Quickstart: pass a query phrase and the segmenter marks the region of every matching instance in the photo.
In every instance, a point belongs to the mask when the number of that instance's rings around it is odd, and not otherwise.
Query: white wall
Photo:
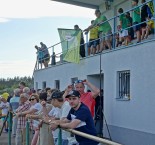
[[[155,51],[154,47],[155,45],[155,41],[143,44],[110,52],[108,53],[102,54],[102,68],[104,75],[104,94],[105,102],[104,106],[105,114],[108,124],[116,126],[121,127],[147,132],[155,134],[155,128],[154,124],[155,120],[155,88],[154,90],[155,82],[155,65],[154,67],[155,59]],[[42,86],[42,82],[45,81],[47,82],[47,87],[54,87],[54,80],[60,80],[60,88],[61,90],[65,89],[67,85],[71,83],[71,78],[77,77],[80,79],[85,79],[89,75],[94,75],[99,74],[99,64],[100,56],[96,54],[96,56],[81,60],[80,64],[67,63],[65,64],[53,67],[42,70],[35,71],[34,78],[35,82],[38,82],[38,88]],[[118,101],[114,98],[116,98],[117,71],[122,71],[125,70],[130,70],[131,74],[131,101]],[[89,76],[88,79],[92,79]]]

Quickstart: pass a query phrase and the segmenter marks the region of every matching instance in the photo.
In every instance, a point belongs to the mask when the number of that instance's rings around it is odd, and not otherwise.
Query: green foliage
[[[0,78],[0,95],[5,92],[8,92],[9,94],[13,92],[14,89],[18,88],[19,84],[21,81],[26,83],[26,86],[30,88],[33,88],[34,84],[33,81],[34,83],[34,79],[30,77],[25,77],[27,76],[23,77],[18,77],[3,79],[5,78]]]

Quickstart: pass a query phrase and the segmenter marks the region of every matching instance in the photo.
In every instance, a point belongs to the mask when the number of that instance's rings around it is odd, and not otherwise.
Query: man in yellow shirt
[[[99,43],[98,30],[98,26],[95,27],[94,26],[91,30],[90,28],[89,37],[88,51],[88,55],[93,54],[93,55],[97,52],[99,51]],[[94,22],[94,20],[92,20],[91,23],[92,25]]]

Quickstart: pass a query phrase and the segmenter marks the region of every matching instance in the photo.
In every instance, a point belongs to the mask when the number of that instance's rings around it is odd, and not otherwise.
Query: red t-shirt
[[[95,102],[96,104],[95,100],[92,95],[92,92],[88,92],[81,94],[80,98],[81,102],[85,104],[89,109],[93,117],[94,117],[94,116]]]

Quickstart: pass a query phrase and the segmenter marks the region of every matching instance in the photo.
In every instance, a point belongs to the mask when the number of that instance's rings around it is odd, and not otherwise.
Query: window
[[[55,87],[56,89],[60,89],[60,80],[55,80]]]
[[[45,89],[46,87],[46,82],[43,82],[42,85],[42,89]]]
[[[128,71],[119,71],[118,74],[118,95],[117,99],[125,99],[129,100],[130,98],[130,71],[126,70]]]
[[[79,79],[77,78],[79,77],[74,77],[76,78],[71,78],[71,84],[72,84]]]
[[[38,87],[38,82],[35,82],[35,88],[37,91]]]

